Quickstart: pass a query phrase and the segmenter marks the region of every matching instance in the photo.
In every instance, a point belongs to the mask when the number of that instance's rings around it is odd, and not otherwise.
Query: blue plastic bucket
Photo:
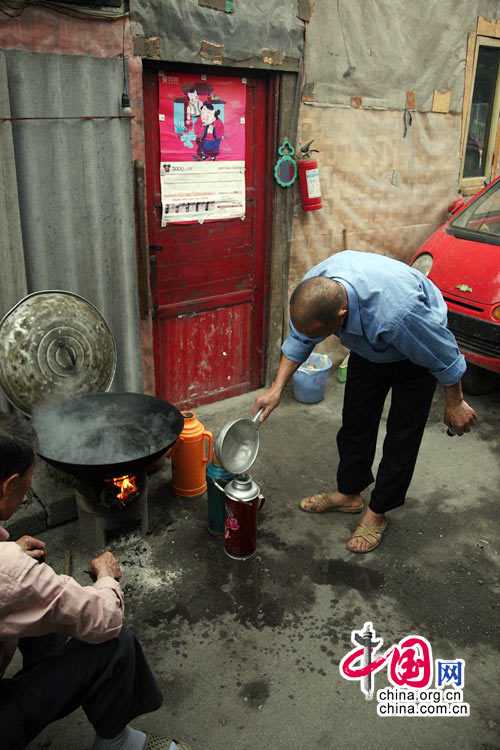
[[[332,367],[332,362],[329,357],[325,354],[312,353],[309,357],[297,370],[293,376],[293,390],[296,400],[303,403],[317,403],[324,399],[327,380]]]

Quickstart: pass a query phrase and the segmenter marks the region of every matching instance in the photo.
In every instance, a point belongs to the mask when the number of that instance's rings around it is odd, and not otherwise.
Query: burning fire
[[[122,501],[126,501],[129,496],[137,492],[138,490],[136,478],[132,475],[127,475],[119,477],[111,479],[114,486],[120,489],[117,499]]]

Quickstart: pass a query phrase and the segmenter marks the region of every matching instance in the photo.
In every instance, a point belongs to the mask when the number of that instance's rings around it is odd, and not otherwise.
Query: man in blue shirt
[[[334,333],[350,351],[341,427],[337,439],[340,460],[337,475],[338,491],[309,497],[301,501],[300,508],[308,512],[324,512],[328,510],[351,513],[361,512],[364,507],[361,492],[374,481],[372,469],[379,426],[386,395],[393,390],[383,453],[370,503],[346,547],[353,552],[369,552],[379,545],[387,525],[385,513],[403,504],[411,480],[437,381],[444,387],[445,399],[444,422],[458,435],[468,432],[476,419],[475,411],[463,400],[461,380],[467,365],[447,325],[447,307],[438,288],[420,272],[399,261],[378,254],[344,251],[328,258],[309,271],[293,293],[290,302],[290,333],[282,347],[282,357],[276,377],[271,387],[256,399],[255,409],[264,409],[261,419],[265,420],[279,403],[284,387],[300,364],[305,361],[316,345]]]

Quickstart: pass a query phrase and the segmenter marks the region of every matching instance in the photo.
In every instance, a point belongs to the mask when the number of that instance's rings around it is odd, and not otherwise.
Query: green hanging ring
[[[274,167],[274,177],[276,181],[281,187],[286,188],[294,184],[297,178],[297,164],[295,158],[295,149],[286,138],[278,149],[278,153],[280,157],[277,161]]]

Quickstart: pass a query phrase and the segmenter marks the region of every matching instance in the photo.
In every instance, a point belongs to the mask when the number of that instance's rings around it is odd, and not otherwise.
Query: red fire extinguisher
[[[298,161],[298,168],[299,184],[302,206],[305,211],[314,211],[322,208],[321,192],[318,163],[316,159],[311,158],[313,153],[319,153],[316,149],[311,148],[313,140],[300,148],[300,155]]]

